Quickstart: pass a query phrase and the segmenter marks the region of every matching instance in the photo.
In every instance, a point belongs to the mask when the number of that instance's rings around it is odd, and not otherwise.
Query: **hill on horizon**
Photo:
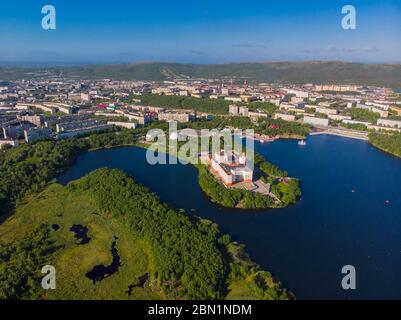
[[[31,68],[23,67],[0,67],[0,80],[15,80],[25,78],[33,78],[39,76],[62,75],[68,78],[93,79],[101,79],[108,78],[118,80],[141,80],[156,81],[171,80],[179,78],[205,78],[209,79],[240,78],[258,82],[281,82],[304,83],[336,83],[385,86],[395,88],[401,88],[401,64],[371,64],[328,61],[310,61],[306,62],[281,62],[247,63],[205,64],[191,64],[150,62],[77,66]]]

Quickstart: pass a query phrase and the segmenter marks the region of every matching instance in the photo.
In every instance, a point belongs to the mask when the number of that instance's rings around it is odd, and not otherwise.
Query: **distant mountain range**
[[[121,80],[151,80],[156,81],[183,78],[211,78],[216,79],[227,78],[248,79],[249,81],[266,82],[318,83],[348,83],[353,84],[386,86],[396,88],[401,88],[401,64],[371,64],[336,62],[311,61],[313,62],[285,62],[251,63],[205,64],[154,63],[118,64],[37,68],[11,67],[0,68],[0,80],[11,80],[35,77],[39,75],[45,76],[58,75],[62,74],[66,77],[88,79],[98,79],[107,78]]]

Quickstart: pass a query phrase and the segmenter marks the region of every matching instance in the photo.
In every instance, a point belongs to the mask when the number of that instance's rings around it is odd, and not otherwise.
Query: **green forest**
[[[368,110],[367,110],[354,107],[348,110],[348,114],[355,120],[360,121],[369,122],[373,124],[376,124],[378,119],[380,118],[380,114],[378,113],[372,112]]]
[[[141,102],[142,104],[150,106],[167,108],[174,109],[188,109],[200,112],[218,114],[228,114],[228,106],[233,103],[221,99],[199,98],[179,96],[173,95],[169,96],[165,95],[156,95],[148,94],[146,95],[140,96]]]
[[[50,185],[41,193],[31,196],[30,201],[18,204],[13,218],[0,225],[0,299],[155,299],[240,299],[245,295],[254,299],[288,299],[288,295],[279,283],[274,282],[270,274],[261,271],[259,267],[249,260],[241,247],[231,242],[229,235],[221,234],[217,226],[209,221],[193,218],[160,202],[157,196],[119,170],[103,168],[95,171],[63,187],[57,184]],[[117,237],[118,249],[123,262],[120,270],[109,278],[95,284],[83,275],[99,262],[106,264],[109,259],[108,249],[111,239]],[[55,264],[58,271],[58,285],[56,290],[45,291],[40,288],[40,267],[45,264]],[[68,228],[74,222],[89,226],[90,243],[83,245],[77,244]],[[143,273],[149,274],[150,278],[142,288],[136,288],[134,296],[129,296],[124,292],[131,281]],[[56,224],[62,229],[57,231],[50,229],[49,224]],[[255,277],[262,277],[263,281],[255,281]]]

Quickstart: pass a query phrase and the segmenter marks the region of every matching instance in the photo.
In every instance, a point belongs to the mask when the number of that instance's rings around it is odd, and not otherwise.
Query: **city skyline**
[[[119,0],[109,4],[91,2],[83,4],[74,0],[70,2],[60,1],[33,3],[26,1],[16,1],[4,4],[0,16],[0,34],[3,44],[0,50],[0,64],[7,65],[30,63],[41,64],[122,63],[148,61],[194,63],[213,63],[323,60],[371,63],[401,63],[401,45],[398,40],[401,34],[401,5],[399,1],[386,0],[379,4],[372,1],[332,1],[323,4],[313,0],[297,4],[292,1],[272,2],[251,1],[240,7],[223,0],[217,4],[212,1],[204,1],[200,4],[179,2],[167,3],[156,1],[149,3],[141,3]],[[41,26],[41,8],[47,4],[53,5],[57,12],[57,30],[43,30]],[[344,16],[341,12],[342,6],[349,4],[356,8],[357,30],[343,30],[340,22]]]

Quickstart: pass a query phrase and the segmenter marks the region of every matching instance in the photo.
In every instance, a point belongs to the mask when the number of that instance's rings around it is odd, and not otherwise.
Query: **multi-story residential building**
[[[285,103],[281,103],[279,108],[281,109],[279,110],[295,110],[296,108],[296,106],[292,104]]]
[[[294,104],[301,103],[305,100],[303,98],[299,97],[292,97],[291,99],[291,103]]]
[[[358,86],[352,85],[316,85],[315,87],[315,91],[336,91],[340,92],[353,91],[358,91]]]
[[[111,129],[115,126],[102,122],[90,123],[92,122],[88,122],[84,124],[69,125],[68,127],[63,127],[63,130],[58,131],[57,137],[59,140],[73,137],[85,134],[99,132]],[[56,129],[58,130],[61,128],[59,127]]]
[[[377,124],[377,125],[385,127],[400,128],[401,128],[401,122],[400,120],[382,119],[378,119]]]
[[[270,99],[269,102],[277,106],[280,106],[281,100],[282,99]]]
[[[5,127],[3,127],[3,133],[4,139],[12,139],[16,140],[24,138],[24,130],[29,130],[31,126],[32,125],[26,124],[22,124],[18,125],[14,125]]]
[[[230,105],[229,108],[229,114],[232,115],[238,115],[239,113],[239,107],[236,105]]]
[[[238,103],[242,102],[242,101],[241,97],[231,96],[228,96],[224,97],[224,100],[234,102],[240,102]]]
[[[336,114],[328,114],[328,118],[332,120],[340,121],[345,120],[350,120],[352,119],[351,116],[342,115]]]
[[[329,115],[333,115],[338,114],[338,110],[330,108],[323,107],[319,106],[314,106],[315,110],[315,112],[324,114]]]
[[[47,128],[36,128],[34,129],[32,128],[28,130],[24,130],[24,137],[26,142],[29,143],[33,143],[37,141],[42,140],[51,139],[52,137],[52,130]]]
[[[309,116],[304,116],[303,122],[306,124],[309,124],[315,126],[328,126],[329,124],[329,119],[325,118],[321,118]]]
[[[372,125],[372,123],[370,122],[361,121],[353,120],[346,119],[341,121],[343,122],[341,123],[350,124],[361,124],[367,126]]]
[[[138,127],[138,123],[132,122],[124,122],[112,121],[108,121],[107,124],[129,129],[134,129]]]
[[[286,114],[280,113],[276,113],[274,116],[275,119],[281,119],[287,121],[295,121],[296,119],[295,115]]]
[[[196,114],[187,112],[167,112],[163,113],[159,113],[158,115],[158,119],[162,121],[176,121],[182,123],[184,123],[192,121],[196,119]]]
[[[20,115],[16,117],[19,119],[19,120],[31,123],[38,127],[42,126],[44,121],[44,120],[43,116],[39,115]]]
[[[77,121],[58,123],[56,125],[56,129],[57,133],[74,130],[81,128],[92,127],[98,125],[105,124],[103,123],[105,122],[94,119],[90,119],[82,121]]]
[[[249,109],[246,107],[243,106],[239,107],[239,114],[243,116],[248,116],[249,114]]]
[[[357,108],[367,110],[371,112],[379,113],[381,117],[385,118],[388,117],[389,113],[387,110],[384,110],[380,108],[376,107],[372,105],[368,105],[357,103],[356,106]]]
[[[253,119],[261,118],[264,117],[268,117],[268,115],[266,113],[262,112],[258,112],[248,111],[248,117],[252,118]]]

